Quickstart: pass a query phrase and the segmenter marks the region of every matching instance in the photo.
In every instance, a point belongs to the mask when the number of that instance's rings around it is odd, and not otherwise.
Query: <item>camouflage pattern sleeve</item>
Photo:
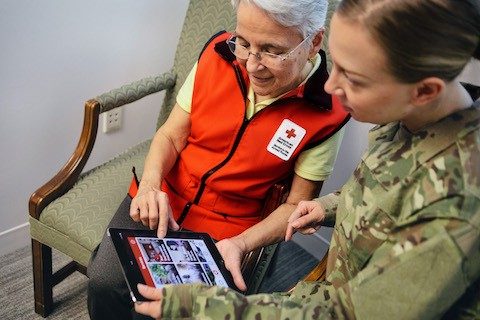
[[[261,294],[245,296],[233,290],[217,287],[211,287],[199,284],[172,286],[165,287],[164,294],[162,319],[259,319],[332,319],[331,306],[328,300],[322,304],[322,300],[329,297],[328,291],[331,287],[318,283],[299,283],[294,294],[290,295],[285,293]]]
[[[261,294],[246,296],[229,289],[196,285],[169,286],[164,290],[163,319],[394,319],[401,315],[401,319],[435,319],[440,317],[480,275],[480,257],[479,226],[462,220],[436,219],[404,228],[391,234],[387,245],[378,250],[363,269],[342,286],[335,288],[327,282],[300,282],[291,293]],[[480,212],[477,217],[474,221],[480,221]],[[441,207],[448,207],[448,203],[443,203]]]
[[[338,207],[338,203],[340,196],[340,191],[337,191],[315,199],[315,201],[319,202],[322,206],[325,212],[325,218],[322,223],[323,226],[331,227],[335,224],[337,207]]]
[[[400,314],[402,319],[439,319],[480,275],[480,256],[479,227],[465,221],[450,219],[441,220],[437,219],[405,227],[389,236],[388,243],[376,251],[366,266],[338,290],[332,299],[339,312],[343,312],[347,318],[366,319],[396,319]],[[480,216],[477,211],[477,222]]]

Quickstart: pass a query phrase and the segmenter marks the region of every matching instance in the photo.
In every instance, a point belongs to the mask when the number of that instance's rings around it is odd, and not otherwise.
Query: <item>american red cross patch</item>
[[[306,130],[297,124],[288,119],[284,119],[275,133],[268,145],[267,150],[274,155],[286,161],[289,160],[292,155],[298,146],[305,135],[306,134]]]

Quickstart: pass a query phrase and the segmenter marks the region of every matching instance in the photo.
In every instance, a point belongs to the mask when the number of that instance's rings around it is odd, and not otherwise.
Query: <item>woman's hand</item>
[[[297,231],[301,232],[303,234],[313,234],[320,226],[325,216],[324,210],[319,202],[315,201],[300,201],[296,209],[292,213],[289,218],[286,232],[285,239],[287,241],[292,239],[293,234]]]
[[[179,226],[175,220],[169,202],[168,197],[166,193],[157,188],[140,184],[140,186],[136,196],[132,200],[130,208],[130,215],[133,220],[137,222],[141,221],[143,225],[148,227],[152,230],[157,229],[157,236],[162,239],[166,234],[168,228],[174,230],[178,230]]]
[[[135,302],[135,311],[141,314],[153,317],[153,318],[158,320],[161,319],[162,309],[162,291],[159,289],[141,284],[138,284],[137,287],[140,294],[146,298],[153,301],[139,302]]]
[[[222,256],[225,263],[225,267],[229,270],[232,275],[235,284],[239,290],[244,291],[248,288],[246,285],[241,272],[241,264],[244,257],[246,253],[245,246],[244,242],[238,237],[234,237],[219,241],[216,245],[219,251]]]

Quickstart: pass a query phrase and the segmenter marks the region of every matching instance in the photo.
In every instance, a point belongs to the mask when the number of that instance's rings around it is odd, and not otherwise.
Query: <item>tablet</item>
[[[233,282],[230,272],[225,268],[224,263],[212,239],[208,234],[182,231],[177,232],[169,231],[164,239],[157,238],[156,231],[109,228],[108,233],[114,244],[133,302],[149,300],[138,293],[137,284],[141,283],[160,288],[168,284],[204,283],[208,285],[215,285],[225,287],[229,287],[238,291]]]

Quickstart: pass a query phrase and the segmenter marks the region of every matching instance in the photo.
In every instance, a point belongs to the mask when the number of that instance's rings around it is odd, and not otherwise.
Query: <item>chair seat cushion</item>
[[[143,171],[144,160],[149,148],[151,140],[139,144],[106,163],[82,174],[78,181],[68,192],[51,203],[43,210],[39,220],[30,217],[31,237],[66,254],[82,265],[87,266],[92,252],[100,242],[107,226],[111,218],[126,195],[132,176],[132,166],[136,167],[139,177]]]

